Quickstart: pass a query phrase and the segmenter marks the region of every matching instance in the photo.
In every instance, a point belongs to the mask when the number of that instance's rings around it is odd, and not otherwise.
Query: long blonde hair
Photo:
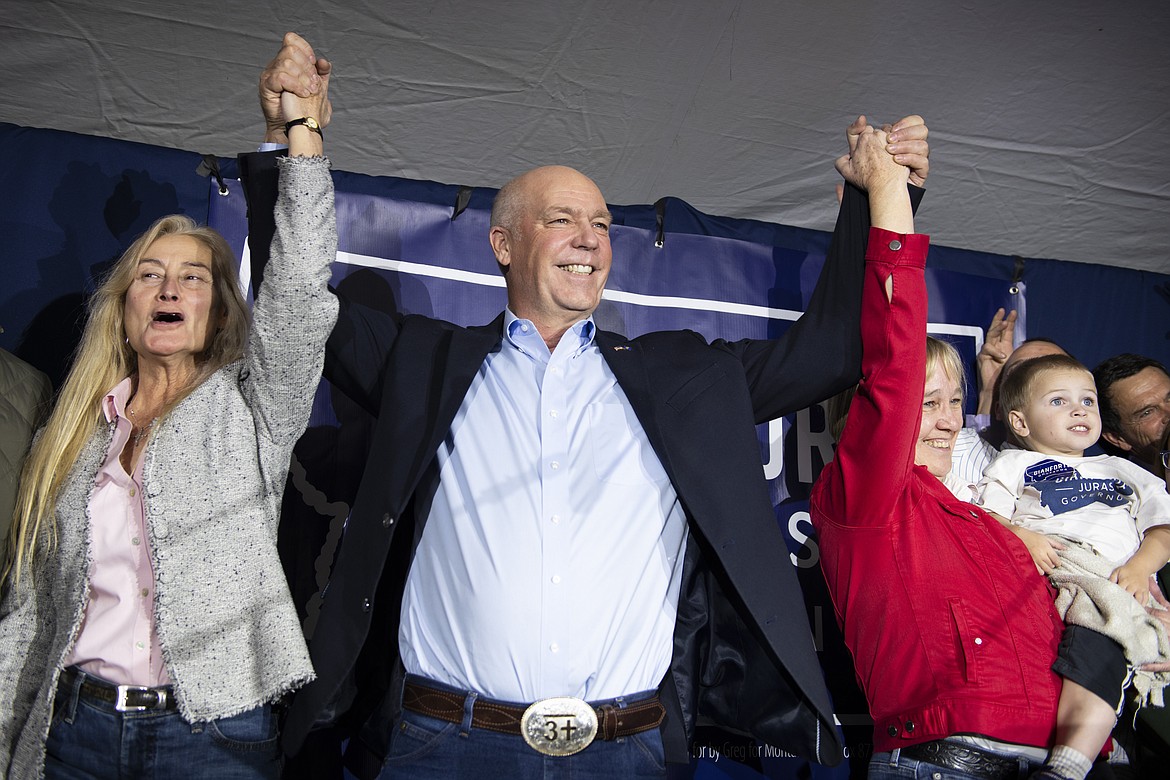
[[[50,416],[33,445],[22,469],[11,536],[9,563],[2,579],[19,579],[23,567],[32,565],[43,536],[51,550],[57,542],[57,529],[52,517],[57,496],[86,443],[104,423],[102,400],[112,387],[137,371],[138,356],[129,345],[124,329],[125,296],[137,274],[139,261],[156,239],[170,235],[186,235],[205,245],[212,253],[213,313],[222,323],[205,351],[195,357],[199,370],[191,384],[162,410],[165,414],[216,370],[242,357],[249,329],[249,311],[240,293],[235,255],[221,234],[182,215],[171,215],[158,219],[121,256],[88,302],[88,319],[71,367]]]

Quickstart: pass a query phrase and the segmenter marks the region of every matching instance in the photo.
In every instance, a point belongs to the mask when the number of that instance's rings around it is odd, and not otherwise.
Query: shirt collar
[[[107,422],[112,422],[119,417],[126,417],[126,407],[130,399],[132,388],[131,378],[126,377],[107,393],[103,401],[103,409]]]
[[[517,317],[510,309],[506,307],[503,328],[504,339],[526,354],[543,356],[547,360],[549,352],[535,325],[530,320]],[[571,354],[576,355],[588,348],[593,342],[596,331],[595,324],[591,316],[573,324],[562,337],[561,343],[571,345]]]

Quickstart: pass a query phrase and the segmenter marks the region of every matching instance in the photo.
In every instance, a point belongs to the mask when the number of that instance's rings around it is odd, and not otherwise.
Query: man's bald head
[[[561,182],[576,180],[581,186],[593,187],[600,199],[601,193],[597,186],[591,179],[575,169],[567,166],[550,165],[535,168],[518,175],[501,187],[493,201],[490,218],[490,227],[500,226],[512,230],[517,226],[524,210],[532,206],[533,195],[543,192]]]

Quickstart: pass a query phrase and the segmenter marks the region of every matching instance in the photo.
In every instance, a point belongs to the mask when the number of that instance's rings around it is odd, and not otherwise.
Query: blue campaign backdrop
[[[159,215],[180,211],[220,229],[240,255],[244,281],[260,279],[262,266],[253,264],[247,240],[246,206],[235,161],[170,149],[0,123],[1,183],[7,195],[3,218],[5,284],[0,296],[0,345],[47,372],[58,386],[83,322],[83,300],[123,248]],[[799,228],[703,215],[676,198],[649,205],[613,206],[615,266],[597,320],[601,326],[633,336],[653,329],[690,328],[710,337],[765,338],[781,334],[804,308],[823,262],[829,234]],[[492,190],[336,172],[340,246],[332,284],[366,303],[472,324],[492,319],[505,303],[503,284],[486,240]],[[1056,338],[1090,366],[1111,354],[1130,350],[1170,362],[1170,277],[1109,267],[1007,257],[934,247],[930,257],[930,330],[954,341],[970,361],[980,346],[983,330],[997,306],[1024,310],[1019,331]],[[845,777],[869,757],[869,721],[817,567],[818,551],[807,516],[808,488],[833,450],[820,407],[759,427],[761,469],[771,483],[778,525],[785,531],[851,759],[839,768],[811,767],[817,777]],[[309,634],[364,458],[368,425],[356,407],[323,385],[315,401],[312,421],[293,458],[280,545]],[[810,767],[782,754],[782,746],[759,746],[728,735],[706,734],[706,745],[695,747],[695,777],[717,778],[805,776]],[[918,223],[929,231],[930,200],[946,193],[928,192]]]

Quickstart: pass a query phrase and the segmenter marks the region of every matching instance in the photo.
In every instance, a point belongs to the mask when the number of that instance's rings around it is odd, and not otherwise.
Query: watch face
[[[309,129],[316,130],[320,129],[320,126],[316,119],[312,117],[305,117],[303,121],[304,123]]]

